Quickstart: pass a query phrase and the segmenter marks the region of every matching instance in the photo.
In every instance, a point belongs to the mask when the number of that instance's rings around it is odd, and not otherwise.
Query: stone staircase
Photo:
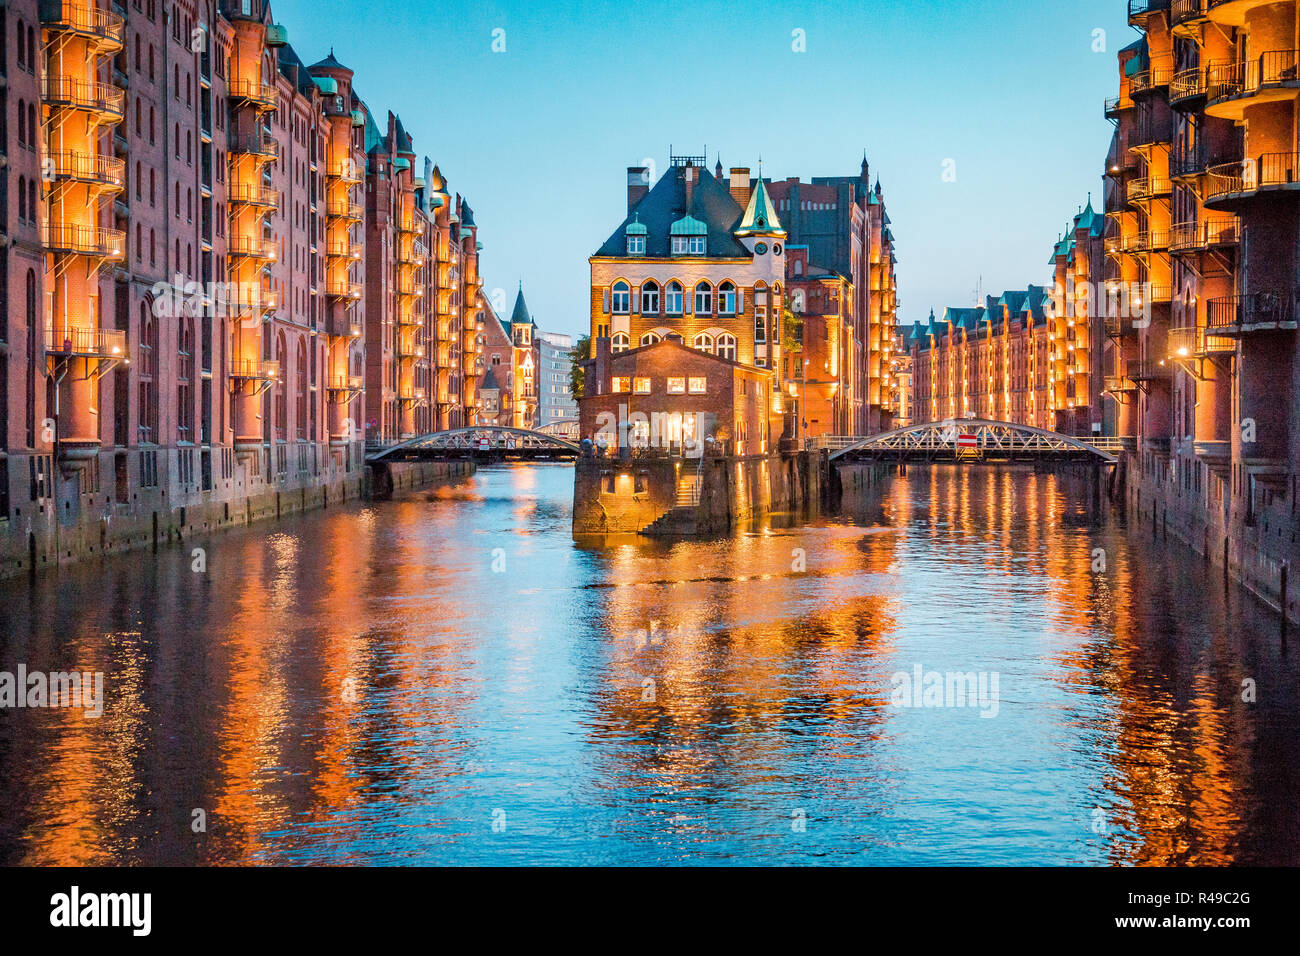
[[[663,536],[692,535],[696,533],[697,521],[697,509],[699,504],[701,479],[699,473],[690,473],[679,477],[676,488],[676,502],[675,507],[641,530],[640,534],[650,536]]]

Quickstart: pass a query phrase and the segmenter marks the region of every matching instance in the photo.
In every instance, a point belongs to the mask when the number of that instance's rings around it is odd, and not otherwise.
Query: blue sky
[[[577,333],[588,327],[588,257],[620,223],[625,210],[625,168],[651,156],[663,171],[671,144],[678,153],[709,152],[709,164],[758,166],[771,177],[856,174],[864,149],[883,186],[896,240],[902,321],[924,319],[930,308],[971,304],[981,275],[986,293],[1048,281],[1051,246],[1091,190],[1097,201],[1111,127],[1102,114],[1103,100],[1118,88],[1114,53],[1137,37],[1126,25],[1124,0],[888,0],[786,3],[690,2],[391,2],[387,0],[277,0],[272,9],[302,59],[311,64],[330,51],[356,72],[357,89],[381,120],[389,109],[401,115],[420,155],[429,155],[473,206],[483,242],[485,290],[504,289],[511,302],[519,279],[543,329]],[[505,53],[492,52],[493,30],[505,30]],[[805,31],[806,53],[792,50],[795,29]],[[943,182],[944,161],[955,161],[956,182]],[[1093,52],[1098,29],[1105,31],[1105,52]]]

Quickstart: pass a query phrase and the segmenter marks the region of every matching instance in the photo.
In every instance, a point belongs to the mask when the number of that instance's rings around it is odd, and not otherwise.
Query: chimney
[[[687,164],[683,170],[683,178],[685,190],[685,211],[689,215],[692,205],[693,194],[698,180],[698,170],[694,165]]]
[[[730,169],[729,184],[730,192],[733,198],[742,209],[747,208],[751,192],[750,171],[748,167],[734,167]]]
[[[630,214],[635,205],[649,192],[649,167],[627,167],[627,185],[628,211]]]

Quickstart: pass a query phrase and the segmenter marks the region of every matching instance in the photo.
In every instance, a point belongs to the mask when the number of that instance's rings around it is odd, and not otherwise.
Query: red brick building
[[[771,371],[746,365],[689,347],[672,337],[645,346],[612,354],[606,338],[598,339],[595,358],[587,362],[586,392],[579,402],[579,434],[611,448],[627,446],[669,449],[688,441],[718,441],[724,449],[740,455],[766,455],[772,448],[769,416]]]

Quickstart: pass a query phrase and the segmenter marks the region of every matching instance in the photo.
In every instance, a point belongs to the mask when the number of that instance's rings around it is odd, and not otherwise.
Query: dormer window
[[[670,228],[671,249],[672,255],[706,255],[708,226],[703,222],[687,215],[673,223]]]
[[[644,255],[645,251],[645,241],[646,237],[642,235],[629,234],[627,237],[627,251],[628,255]]]

